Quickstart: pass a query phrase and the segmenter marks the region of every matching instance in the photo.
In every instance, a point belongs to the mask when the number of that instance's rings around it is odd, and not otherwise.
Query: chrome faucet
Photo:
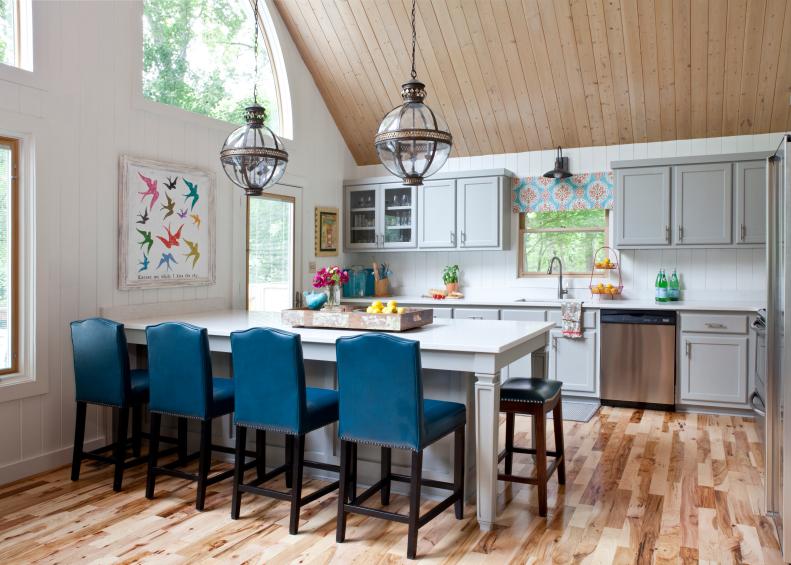
[[[555,255],[551,258],[548,269],[547,274],[549,275],[553,274],[553,267],[556,261],[557,261],[559,268],[558,291],[558,299],[563,299],[563,297],[569,293],[568,289],[563,289],[563,268],[561,258]]]

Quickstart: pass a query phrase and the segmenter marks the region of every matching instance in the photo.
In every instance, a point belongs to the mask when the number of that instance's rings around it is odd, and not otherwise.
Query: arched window
[[[143,67],[142,86],[144,96],[155,101],[221,120],[239,124],[243,123],[243,109],[252,102],[255,67],[253,43],[254,23],[251,0],[145,0],[143,12]],[[259,101],[268,110],[268,126],[282,136],[291,137],[289,92],[282,57],[265,0],[259,0],[260,26],[257,93]]]

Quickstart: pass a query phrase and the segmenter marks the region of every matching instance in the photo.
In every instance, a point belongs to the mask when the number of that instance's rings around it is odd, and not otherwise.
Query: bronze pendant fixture
[[[417,75],[415,68],[416,29],[415,25],[416,3],[412,2],[412,62],[411,79],[402,85],[401,96],[404,103],[387,113],[380,124],[374,143],[379,159],[389,172],[402,179],[405,186],[419,186],[423,184],[423,179],[435,173],[445,164],[452,146],[452,137],[443,119],[424,103],[426,95],[425,85],[416,79]]]
[[[283,143],[273,131],[265,125],[266,111],[257,101],[258,63],[258,47],[259,19],[258,0],[255,0],[254,8],[255,28],[254,50],[255,66],[254,103],[245,109],[245,124],[231,133],[226,140],[220,153],[221,163],[226,174],[233,183],[242,188],[247,196],[257,196],[280,180],[285,171],[288,160],[288,154],[283,147]]]

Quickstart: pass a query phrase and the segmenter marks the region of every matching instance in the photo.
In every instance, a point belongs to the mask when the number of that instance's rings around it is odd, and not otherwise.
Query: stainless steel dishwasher
[[[601,403],[605,405],[649,408],[673,411],[675,402],[676,312],[629,310],[612,310],[602,309],[601,314],[602,335],[601,340]]]

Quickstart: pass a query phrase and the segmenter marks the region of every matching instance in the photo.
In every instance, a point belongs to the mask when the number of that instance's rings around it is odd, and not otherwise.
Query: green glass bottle
[[[675,269],[672,273],[668,286],[668,297],[670,301],[678,301],[680,298],[680,287],[678,277]]]
[[[657,296],[656,300],[663,303],[668,301],[668,282],[663,269],[660,272],[658,285],[657,292]]]
[[[661,278],[661,269],[657,274],[655,280],[655,300],[656,302],[660,302],[660,283],[659,285]]]

